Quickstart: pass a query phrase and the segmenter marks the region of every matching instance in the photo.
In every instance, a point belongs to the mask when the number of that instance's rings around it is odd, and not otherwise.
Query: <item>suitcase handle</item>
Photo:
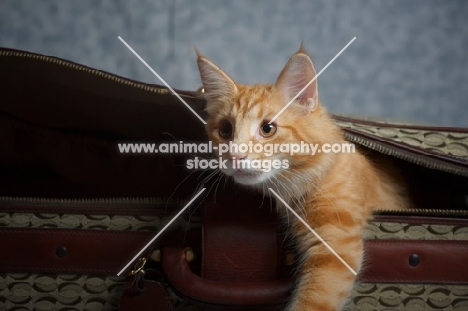
[[[179,247],[166,247],[163,249],[162,262],[163,269],[171,285],[182,295],[192,300],[205,304],[225,305],[240,306],[244,305],[259,306],[267,306],[282,305],[286,304],[291,294],[292,284],[291,280],[278,280],[266,282],[229,282],[217,281],[205,279],[197,275],[192,272],[185,257],[184,249]]]

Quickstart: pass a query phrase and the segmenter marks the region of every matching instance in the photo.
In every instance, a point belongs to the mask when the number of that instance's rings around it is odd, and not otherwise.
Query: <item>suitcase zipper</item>
[[[65,212],[70,213],[74,211],[72,205],[94,205],[93,209],[107,205],[111,205],[110,209],[96,210],[100,213],[117,212],[122,213],[121,207],[133,207],[132,211],[135,213],[141,212],[141,208],[137,210],[137,206],[153,206],[152,210],[154,211],[154,206],[181,206],[186,204],[188,200],[176,198],[175,199],[142,197],[138,198],[125,197],[119,198],[74,199],[47,198],[25,197],[0,197],[0,211],[4,211],[2,207],[3,203],[14,204],[7,207],[12,207],[16,204],[32,204],[44,204],[53,207],[57,207]],[[387,210],[383,209],[374,211],[374,215],[391,215],[408,216],[412,215],[417,216],[452,217],[468,217],[468,210],[442,209],[413,209],[403,210]],[[46,213],[46,210],[41,210],[41,213]],[[64,203],[68,207],[63,207]],[[120,207],[114,206],[119,204]],[[82,209],[80,213],[84,212]]]
[[[3,196],[5,197],[0,197],[0,203],[8,201],[8,202],[19,203],[34,203],[57,204],[126,204],[149,204],[153,205],[168,204],[182,204],[188,202],[188,201],[184,199],[174,198],[172,199],[156,197],[119,197],[97,198],[85,198],[81,199],[73,198],[51,198],[29,197],[7,197]]]
[[[374,211],[374,215],[383,215],[406,216],[422,216],[443,217],[468,217],[468,210],[458,210],[450,209],[446,210],[440,209],[419,209],[411,208],[413,209],[401,210],[378,210]]]
[[[14,212],[37,213],[40,206],[40,213],[88,214],[99,215],[124,215],[141,216],[159,214],[172,214],[182,206],[187,204],[189,200],[177,198],[143,197],[121,197],[95,198],[91,199],[83,198],[49,198],[27,197],[8,197],[4,196],[0,198],[0,212]]]
[[[133,81],[129,79],[123,78],[113,74],[98,70],[75,63],[68,61],[63,60],[59,58],[25,52],[12,50],[4,50],[0,50],[0,56],[13,57],[23,57],[54,64],[66,67],[74,70],[81,71],[94,75],[122,84],[140,89],[150,92],[155,93],[162,95],[166,95],[170,94],[169,89],[156,85],[147,84],[140,82]],[[196,97],[196,92],[184,91],[176,90],[179,95],[191,97]]]
[[[395,148],[391,148],[375,142],[367,138],[363,138],[355,134],[344,131],[345,138],[349,141],[367,148],[378,152],[382,154],[395,157],[399,159],[407,161],[420,166],[462,176],[468,177],[468,168],[452,165],[449,163],[445,163],[439,159],[439,161],[423,158],[419,155],[415,153],[405,152],[400,151]],[[429,156],[432,155],[428,153]]]

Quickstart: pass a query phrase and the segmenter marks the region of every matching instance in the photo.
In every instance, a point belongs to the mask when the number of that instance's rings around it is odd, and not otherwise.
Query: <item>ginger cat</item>
[[[271,188],[315,230],[354,271],[359,271],[363,260],[363,230],[374,209],[406,209],[409,204],[405,190],[391,173],[382,170],[357,151],[353,153],[341,153],[291,154],[278,152],[266,157],[264,153],[248,152],[228,152],[222,156],[227,162],[227,168],[222,169],[223,173],[233,178],[237,183],[255,188],[273,197],[267,188]],[[318,144],[320,150],[324,144],[342,144],[346,142],[339,127],[333,121],[319,100],[316,80],[306,88],[288,108],[273,122],[268,124],[286,104],[316,76],[313,63],[302,45],[299,51],[290,58],[273,85],[243,85],[237,83],[213,63],[197,51],[198,58],[197,62],[205,92],[208,116],[206,130],[214,145],[225,144],[230,141],[237,144],[279,144],[304,142]],[[276,200],[278,213],[287,222],[293,236],[300,257],[296,283],[292,298],[287,308],[291,311],[314,310],[342,310],[351,291],[356,276],[317,239],[315,235],[294,216],[281,201]],[[250,162],[263,159],[287,161],[288,167],[281,166],[268,170],[233,167],[239,160]]]

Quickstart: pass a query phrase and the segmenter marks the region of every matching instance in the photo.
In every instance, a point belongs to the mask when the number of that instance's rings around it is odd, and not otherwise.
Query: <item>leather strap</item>
[[[278,238],[276,214],[266,204],[262,208],[263,197],[237,195],[235,201],[230,197],[216,197],[216,205],[213,199],[206,199],[202,211],[203,234],[202,245],[203,249],[202,264],[202,276],[206,279],[218,281],[256,282],[269,281],[278,279],[280,250]]]
[[[150,232],[137,232],[93,230],[19,228],[0,228],[0,247],[2,251],[0,257],[0,271],[9,272],[22,272],[73,273],[112,275],[116,275],[123,267],[145,244],[154,234]],[[361,271],[359,280],[364,282],[457,283],[468,284],[468,271],[464,265],[468,260],[468,241],[380,240],[367,240],[365,243],[366,263]],[[420,263],[414,267],[409,264],[409,257],[414,254],[419,257]],[[249,260],[248,254],[244,253],[245,260]]]
[[[236,306],[242,309],[246,306],[255,306],[259,309],[266,310],[282,309],[290,296],[291,288],[291,282],[286,280],[280,280],[281,256],[281,242],[278,238],[277,227],[277,218],[273,208],[269,208],[268,200],[261,196],[238,194],[236,200],[232,200],[232,196],[224,196],[206,199],[202,212],[202,221],[203,225],[201,278],[191,272],[182,254],[178,254],[178,250],[168,248],[164,252],[164,268],[173,284],[190,299],[210,310],[223,310],[228,306],[232,308]],[[178,268],[170,267],[169,261]],[[189,288],[183,284],[191,284]]]
[[[116,275],[122,268],[146,243],[155,234],[151,232],[137,232],[93,230],[26,228],[0,228],[0,271],[13,272],[77,273],[90,274]],[[359,276],[361,282],[449,283],[468,284],[468,270],[465,266],[468,261],[468,241],[394,240],[367,240],[365,244],[366,262]],[[249,296],[257,301],[248,300],[254,304],[278,303],[287,299],[291,286],[290,282],[284,282],[279,278],[270,281],[271,272],[261,274],[262,282],[228,281],[232,276],[228,275],[220,277],[227,280],[209,280],[192,273],[185,261],[184,252],[179,252],[175,249],[165,248],[163,252],[163,268],[173,286],[185,296],[195,298],[213,303],[239,303]],[[224,250],[216,254],[229,261],[233,247],[240,244],[225,245]],[[244,258],[244,264],[248,266],[250,253],[241,253],[237,258]],[[208,292],[213,299],[202,298]],[[205,260],[205,277],[209,263]],[[212,271],[208,274],[215,278],[216,274]],[[256,209],[256,205],[249,205],[251,209]],[[227,271],[220,271],[221,276]],[[269,262],[263,259],[261,263]],[[218,267],[224,267],[217,262]],[[412,266],[409,258],[412,257]]]
[[[447,283],[468,284],[468,269],[466,268],[468,260],[468,241],[444,240],[365,240],[366,263],[361,271],[359,275],[359,281],[366,282],[420,283]]]
[[[0,248],[2,254],[0,258],[0,271],[11,272],[36,272],[116,275],[146,243],[154,233],[149,232],[110,231],[102,230],[52,229],[22,228],[0,228]]]

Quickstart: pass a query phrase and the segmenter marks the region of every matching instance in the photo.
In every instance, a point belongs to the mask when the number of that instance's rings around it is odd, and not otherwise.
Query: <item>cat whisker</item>
[[[274,181],[278,181],[278,178],[275,176],[270,176],[272,177],[268,178],[266,182],[270,183],[270,187],[275,187],[278,193],[281,193],[280,189],[278,187],[278,183],[273,181],[272,178],[276,180]],[[286,215],[286,220],[287,228],[286,232],[289,232],[290,226],[290,218],[289,211],[285,206],[284,211],[280,211],[281,213],[281,215]],[[276,200],[277,204],[277,209],[278,207],[278,203]],[[271,195],[270,198],[271,200]]]
[[[215,186],[216,184],[214,191],[214,196],[213,194],[214,200],[215,205],[216,203],[216,201],[218,189],[221,182],[225,176],[226,175],[222,174],[220,170],[216,170],[218,171],[218,176],[214,183]]]
[[[216,200],[217,192],[218,188],[221,183],[222,179],[225,178],[225,175],[221,173],[220,172],[218,179],[215,181],[216,185],[214,192],[214,202],[216,205]]]
[[[179,188],[195,173],[199,171],[197,170],[193,170],[195,171],[190,172],[175,188],[173,192],[169,196],[167,200],[166,199],[165,211],[167,211],[167,208],[170,201],[174,196]],[[197,193],[197,192],[198,191],[194,192]],[[199,190],[201,189],[196,189]]]
[[[285,200],[289,203],[295,206],[297,211],[303,214],[303,218],[307,220],[307,213],[304,207],[305,200],[302,192],[299,188],[294,182],[290,182],[288,178],[282,173],[279,173],[280,177],[281,175],[285,181],[286,182],[283,182],[279,181],[281,185],[286,191],[289,195],[289,200]],[[297,193],[294,192],[288,185],[295,188],[297,191]]]

